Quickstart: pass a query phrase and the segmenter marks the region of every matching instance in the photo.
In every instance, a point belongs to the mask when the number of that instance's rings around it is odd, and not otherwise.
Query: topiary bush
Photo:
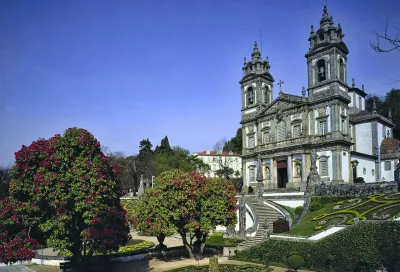
[[[210,234],[209,240],[208,238],[209,243],[214,244],[222,244],[224,240],[223,238],[223,234],[218,232],[213,232],[215,233]]]
[[[321,209],[325,206],[322,203],[314,201],[311,201],[309,209],[310,212],[316,211]]]
[[[289,231],[289,222],[283,218],[280,218],[273,222],[273,233],[280,233]]]
[[[343,272],[344,271],[356,271],[362,266],[368,266],[370,271],[375,271],[375,269],[381,269],[383,265],[390,271],[398,271],[395,269],[400,269],[400,222],[388,221],[380,223],[360,223],[347,228],[342,231],[321,240],[315,243],[291,241],[279,240],[268,240],[249,249],[239,252],[232,259],[261,262],[265,257],[272,263],[282,263],[288,265],[288,258],[286,258],[288,252],[301,252],[304,259],[304,266],[314,270],[333,271]],[[326,259],[329,255],[329,261]]]
[[[216,257],[211,257],[209,260],[209,270],[207,271],[212,272],[218,272],[220,271],[218,262],[218,258]]]
[[[294,209],[296,210],[294,210],[296,215],[300,215],[301,214],[303,210],[303,206],[299,206]]]
[[[254,190],[252,186],[249,186],[248,189],[248,193],[250,194],[254,193]]]
[[[365,183],[364,178],[362,177],[357,177],[354,181],[354,183]]]
[[[302,256],[298,255],[291,255],[288,259],[288,264],[290,268],[294,271],[297,271],[297,269],[304,265],[304,258]]]

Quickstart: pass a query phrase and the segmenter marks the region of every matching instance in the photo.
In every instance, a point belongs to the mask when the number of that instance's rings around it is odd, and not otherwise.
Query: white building
[[[240,154],[236,154],[232,152],[218,151],[203,151],[201,152],[195,152],[194,155],[201,159],[210,166],[211,172],[206,176],[210,177],[214,177],[216,176],[215,172],[223,168],[223,167],[227,167],[232,168],[234,172],[233,171],[232,177],[242,177],[242,160]]]
[[[325,6],[319,26],[315,33],[312,26],[309,38],[310,46],[306,55],[308,82],[307,90],[303,87],[300,95],[285,94],[282,90],[282,80],[278,83],[280,90],[277,98],[273,99],[273,85],[274,79],[271,73],[269,59],[263,60],[256,44],[251,55],[252,59],[247,62],[245,57],[243,68],[243,76],[241,80],[243,150],[242,152],[244,186],[256,186],[257,167],[260,167],[265,188],[304,187],[310,168],[310,154],[312,149],[316,149],[318,156],[317,164],[320,177],[328,184],[351,183],[358,177],[364,178],[365,182],[387,181],[392,180],[395,162],[395,154],[379,156],[379,150],[383,139],[391,137],[394,125],[390,115],[386,117],[379,115],[375,109],[371,112],[365,110],[366,91],[355,86],[354,79],[349,87],[348,82],[347,56],[349,51],[343,39],[344,35],[339,23],[336,27]]]

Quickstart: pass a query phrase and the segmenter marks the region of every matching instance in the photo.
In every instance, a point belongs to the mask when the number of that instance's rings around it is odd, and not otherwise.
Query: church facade
[[[356,178],[362,178],[367,182],[375,182],[383,180],[393,180],[393,171],[395,167],[395,158],[386,155],[387,161],[381,160],[379,149],[384,138],[390,138],[394,125],[390,116],[386,117],[380,115],[374,110],[370,112],[365,110],[365,98],[367,94],[363,88],[356,87],[354,80],[348,86],[347,59],[349,51],[343,39],[344,35],[339,23],[336,27],[325,6],[319,27],[315,32],[312,26],[309,38],[310,46],[309,51],[305,54],[308,72],[308,89],[303,88],[300,95],[285,94],[282,90],[282,81],[277,82],[280,89],[277,97],[273,100],[274,79],[271,73],[268,58],[263,60],[256,44],[254,46],[250,61],[244,60],[243,75],[241,80],[242,112],[241,120],[243,137],[242,166],[244,185],[255,187],[257,182],[257,173],[260,167],[265,188],[304,188],[310,169],[310,156],[312,148],[317,151],[318,159],[317,163],[319,175],[326,184],[352,183]]]

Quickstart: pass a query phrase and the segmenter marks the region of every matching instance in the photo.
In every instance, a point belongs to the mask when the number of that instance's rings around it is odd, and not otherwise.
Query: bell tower
[[[242,100],[242,110],[250,109],[262,105],[266,105],[272,102],[273,96],[273,91],[272,93],[274,79],[270,73],[270,65],[267,56],[266,60],[262,60],[261,54],[255,41],[253,51],[251,55],[252,57],[251,61],[247,62],[246,57],[244,59],[244,63],[242,68],[243,72],[242,78],[240,82],[241,86]]]
[[[311,99],[316,96],[325,96],[331,94],[327,90],[334,88],[332,87],[338,88],[347,93],[348,86],[347,83],[347,56],[349,51],[343,40],[344,35],[340,24],[338,24],[336,28],[333,21],[333,17],[328,15],[327,7],[324,6],[322,17],[320,21],[319,29],[314,32],[314,27],[311,25],[311,32],[309,38],[310,46],[309,51],[304,55],[307,59],[308,73],[308,85],[309,95]]]

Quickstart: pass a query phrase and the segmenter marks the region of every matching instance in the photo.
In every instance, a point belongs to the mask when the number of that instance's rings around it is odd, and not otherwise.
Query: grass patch
[[[231,272],[236,271],[257,272],[263,272],[267,271],[268,272],[272,272],[274,268],[268,268],[266,271],[262,266],[248,265],[249,264],[244,265],[224,264],[219,264],[218,266],[220,272]],[[188,266],[171,270],[168,270],[168,272],[201,272],[208,272],[209,270],[209,266],[207,265],[205,266]]]
[[[110,253],[111,254],[119,253],[132,252],[134,251],[146,249],[154,247],[155,244],[152,242],[138,239],[134,239],[129,241],[128,242],[125,246],[121,246],[118,250],[119,251]],[[72,254],[69,250],[65,249],[65,250],[60,251],[58,255],[61,256],[72,256]],[[103,255],[105,254],[95,252],[94,255]]]
[[[223,238],[222,241],[218,242],[211,241],[213,240],[209,238],[206,241],[206,245],[213,246],[230,247],[236,247],[239,243],[243,242],[243,240],[235,238]]]
[[[296,223],[299,216],[295,212],[295,208],[290,207],[282,205],[275,203],[284,209],[291,215],[292,219],[292,223],[294,224]]]

